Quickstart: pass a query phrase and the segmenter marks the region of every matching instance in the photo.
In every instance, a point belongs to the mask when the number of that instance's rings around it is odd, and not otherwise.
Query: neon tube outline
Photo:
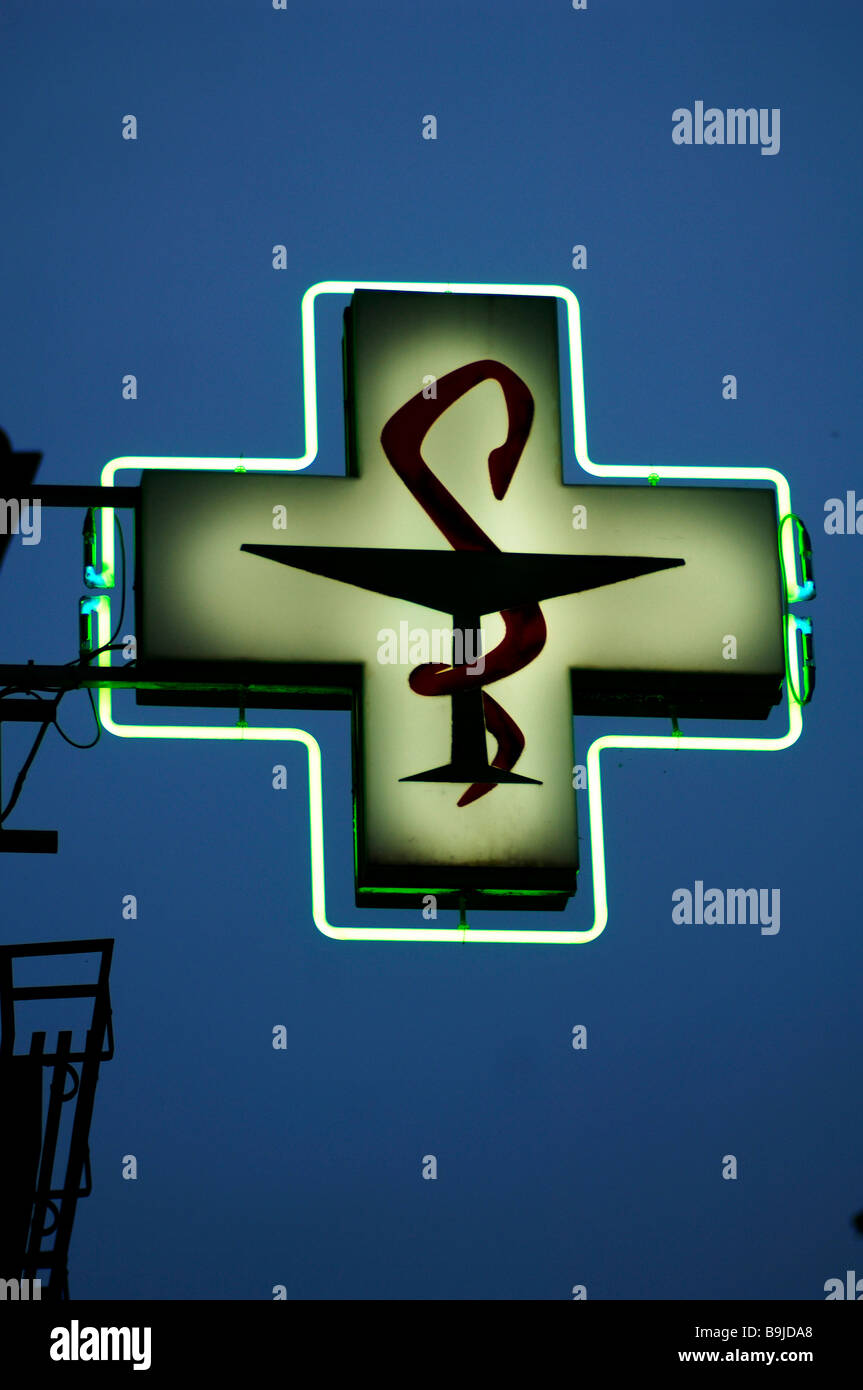
[[[298,742],[306,747],[308,758],[312,914],[316,928],[336,940],[487,943],[492,944],[584,944],[599,936],[609,921],[599,758],[604,749],[683,749],[709,751],[782,751],[796,742],[803,730],[802,706],[793,693],[801,688],[794,614],[786,613],[786,688],[789,722],[786,734],[772,738],[608,734],[593,741],[586,754],[594,920],[589,930],[390,927],[337,927],[326,919],[322,766],[320,746],[311,734],[300,728],[124,725],[113,720],[111,688],[99,688],[99,722],[117,737],[222,741],[228,740]],[[238,470],[281,473],[306,469],[318,455],[318,436],[314,308],[319,294],[348,295],[359,289],[526,295],[561,298],[567,309],[575,457],[584,472],[606,478],[766,481],[776,487],[779,517],[792,512],[789,484],[782,473],[770,468],[594,464],[588,456],[580,312],[574,292],[562,286],[542,286],[362,281],[324,281],[308,287],[301,301],[305,453],[298,459],[197,458],[125,456],[109,461],[102,470],[101,485],[112,486],[119,470],[155,468],[188,471]],[[806,587],[797,583],[792,527],[778,535],[787,605],[808,597]],[[114,582],[114,508],[101,508],[101,573]],[[98,645],[109,643],[111,632],[111,597],[107,593],[98,598]],[[111,653],[105,650],[98,658],[99,666],[111,665]]]

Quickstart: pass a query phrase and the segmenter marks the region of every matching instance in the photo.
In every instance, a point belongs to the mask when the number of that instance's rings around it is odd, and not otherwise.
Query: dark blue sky
[[[17,447],[43,450],[42,482],[93,482],[118,454],[291,457],[302,452],[299,301],[322,278],[568,284],[581,300],[590,453],[597,463],[738,464],[780,468],[815,542],[817,691],[801,742],[782,755],[611,753],[603,766],[611,922],[595,943],[573,947],[374,945],[326,940],[311,923],[305,755],[299,745],[102,742],[80,753],[49,734],[9,824],[59,829],[59,855],[2,857],[2,941],[114,936],[115,1059],[103,1069],[92,1130],[94,1194],[80,1206],[70,1254],[73,1297],[269,1298],[278,1283],[294,1298],[565,1298],[581,1283],[591,1298],[822,1299],[824,1282],[863,1260],[848,1218],[863,1204],[863,1124],[860,1117],[859,713],[861,538],[824,535],[824,501],[863,485],[854,444],[860,428],[859,16],[849,3],[598,3],[576,13],[567,0],[309,5],[257,3],[6,3],[3,15],[2,424]],[[68,661],[76,654],[81,516],[46,513],[40,546],[12,545],[2,572],[0,660]],[[297,715],[323,746],[329,919],[347,926],[367,919],[353,904],[348,715]],[[674,925],[670,894],[695,882],[781,888],[781,932]],[[671,112],[704,104],[781,109],[781,151],[673,145]],[[321,449],[314,471],[343,469],[337,300],[320,309]],[[83,741],[92,727],[84,695],[63,702],[64,728]],[[5,795],[30,736],[5,734]],[[559,925],[590,926],[590,883],[580,892]],[[595,735],[624,725],[576,719],[577,759]],[[273,763],[288,766],[290,789],[272,790]],[[421,1180],[421,1157],[437,1155],[438,1181]],[[738,376],[739,400],[720,399],[726,372]],[[121,400],[121,378],[137,375],[139,400]],[[572,244],[587,244],[588,269],[571,269]],[[138,921],[121,920],[121,898],[138,896]],[[722,1181],[721,1159],[736,1154],[739,1180]],[[120,138],[125,114],[138,116],[138,141]],[[438,116],[438,141],[420,138],[425,114]],[[271,269],[274,243],[288,247],[288,270]],[[287,1026],[288,1051],[271,1049],[273,1025]],[[588,1026],[587,1052],[569,1046],[577,1023]],[[138,1181],[121,1178],[126,1153],[139,1159]],[[755,730],[778,733],[785,711]],[[578,476],[567,431],[567,478]]]

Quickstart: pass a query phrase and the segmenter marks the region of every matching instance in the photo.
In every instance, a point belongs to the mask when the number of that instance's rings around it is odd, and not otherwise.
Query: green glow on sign
[[[589,930],[496,930],[483,928],[369,927],[340,927],[329,924],[326,917],[321,749],[312,735],[299,728],[277,728],[123,725],[113,719],[111,689],[100,687],[98,709],[103,728],[119,737],[159,739],[298,742],[306,747],[308,758],[312,908],[315,925],[325,935],[340,940],[503,943],[518,944],[576,944],[594,940],[607,925],[608,913],[599,755],[606,749],[640,749],[766,752],[788,749],[802,733],[801,677],[796,631],[807,631],[806,620],[786,615],[786,679],[789,719],[787,733],[776,738],[686,736],[676,732],[666,736],[609,734],[596,739],[586,752],[594,919]],[[792,511],[789,485],[783,474],[768,468],[634,465],[596,465],[588,458],[579,306],[573,292],[564,287],[474,284],[328,281],[311,286],[304,294],[301,307],[306,452],[297,459],[178,458],[128,456],[111,460],[102,471],[101,485],[112,486],[119,470],[161,469],[190,471],[235,470],[282,473],[304,469],[315,460],[318,448],[314,305],[320,294],[349,295],[360,289],[558,297],[567,307],[575,455],[582,469],[599,477],[642,480],[761,481],[776,486],[779,517],[786,518]],[[778,537],[787,604],[812,595],[805,573],[798,584],[798,552],[793,527],[782,526]],[[101,570],[113,577],[115,566],[113,508],[101,508]],[[98,645],[111,641],[111,600],[106,594],[98,599]],[[97,658],[100,666],[110,666],[112,656],[106,650]]]

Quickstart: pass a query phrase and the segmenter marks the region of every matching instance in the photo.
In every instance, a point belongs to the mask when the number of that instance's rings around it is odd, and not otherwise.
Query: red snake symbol
[[[505,496],[529,435],[534,415],[534,400],[524,381],[503,363],[488,358],[459,367],[437,380],[434,400],[419,392],[394,413],[381,432],[381,444],[390,464],[454,550],[500,552],[498,548],[434,474],[422,457],[421,446],[430,428],[456,401],[484,380],[496,380],[502,389],[508,414],[508,432],[505,442],[488,454],[488,467],[493,496],[499,501]],[[485,658],[483,674],[469,674],[467,664],[452,666],[426,662],[412,670],[408,681],[413,692],[427,696],[450,696],[469,687],[484,686],[519,671],[532,662],[545,646],[547,628],[538,602],[499,611],[506,631],[500,643]],[[525,736],[510,715],[483,689],[482,696],[486,727],[498,745],[491,766],[510,772],[524,750]],[[497,783],[473,783],[457,801],[461,808],[490,792]]]

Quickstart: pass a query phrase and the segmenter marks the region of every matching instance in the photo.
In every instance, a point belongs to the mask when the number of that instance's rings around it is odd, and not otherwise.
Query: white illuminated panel
[[[140,663],[350,664],[362,667],[363,854],[385,885],[385,866],[420,867],[432,892],[435,870],[479,869],[574,873],[577,863],[575,801],[572,785],[570,668],[605,674],[653,673],[658,677],[782,677],[784,668],[773,490],[590,485],[562,485],[555,301],[514,296],[360,292],[354,298],[351,340],[357,478],[317,478],[300,475],[152,472],[145,474],[141,545]],[[380,444],[381,428],[432,377],[440,379],[466,363],[487,358],[502,362],[522,379],[535,402],[533,425],[505,497],[493,496],[486,458],[507,434],[507,414],[500,386],[491,380],[478,385],[446,411],[423,439],[422,455],[432,472],[501,550],[547,554],[679,557],[685,565],[591,591],[542,601],[548,636],[542,652],[526,668],[486,687],[522,731],[526,745],[513,770],[543,785],[500,786],[467,807],[456,806],[464,785],[398,781],[449,760],[451,701],[414,694],[407,683],[411,667],[379,663],[380,631],[450,627],[451,615],[280,564],[240,550],[242,544],[365,547],[450,551],[450,544],[394,471]],[[486,654],[501,640],[502,620],[495,613],[483,618]],[[575,506],[584,506],[585,528],[573,529]],[[280,507],[287,509],[286,529],[273,527]],[[734,637],[736,659],[722,655]]]

